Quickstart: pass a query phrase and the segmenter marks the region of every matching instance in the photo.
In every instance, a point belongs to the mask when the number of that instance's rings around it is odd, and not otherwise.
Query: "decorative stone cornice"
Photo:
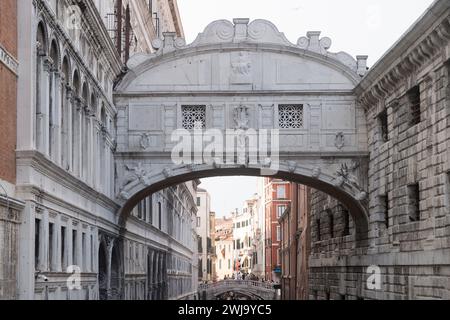
[[[448,43],[450,39],[450,2],[446,0],[441,0],[435,2],[427,11],[412,27],[376,64],[367,74],[355,89],[355,93],[358,95],[360,103],[367,109],[371,108],[384,99],[397,88],[402,79],[407,78],[437,56]]]
[[[107,196],[97,191],[85,183],[55,164],[53,162],[37,151],[17,151],[17,163],[18,167],[25,166],[30,166],[35,170],[67,187],[69,189],[73,190],[79,194],[92,201],[98,203],[106,208],[116,211],[119,208],[116,202]]]
[[[260,19],[251,22],[247,19],[234,19],[232,23],[227,20],[220,20],[210,23],[203,32],[199,34],[192,44],[187,44],[183,38],[177,37],[176,32],[167,32],[163,34],[163,39],[155,39],[152,46],[158,51],[154,54],[136,54],[128,61],[127,66],[135,73],[141,72],[153,62],[159,61],[161,56],[168,57],[192,51],[196,52],[212,50],[217,47],[221,49],[234,48],[240,48],[244,50],[255,48],[262,49],[266,48],[275,51],[283,50],[317,59],[346,70],[345,72],[353,74],[356,82],[366,73],[367,56],[359,56],[355,59],[347,53],[343,52],[334,53],[329,51],[332,43],[330,38],[324,37],[320,39],[320,31],[312,31],[307,33],[306,37],[301,37],[296,44],[290,42],[283,33],[279,31],[275,25],[269,21]]]

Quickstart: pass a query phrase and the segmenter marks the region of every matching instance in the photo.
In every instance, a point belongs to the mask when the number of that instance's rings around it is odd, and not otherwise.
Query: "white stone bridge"
[[[320,32],[309,32],[294,45],[271,22],[264,20],[234,19],[233,22],[222,20],[211,23],[191,45],[171,33],[164,33],[164,39],[153,44],[160,49],[155,54],[134,56],[128,63],[129,70],[116,88],[114,97],[118,110],[117,149],[115,155],[117,200],[122,206],[119,216],[119,224],[126,229],[126,219],[131,209],[146,196],[169,186],[204,177],[241,175],[264,176],[263,172],[276,166],[274,177],[304,184],[332,195],[347,207],[356,225],[358,244],[363,243],[368,233],[368,143],[366,122],[363,109],[357,101],[354,90],[366,71],[366,57],[360,56],[355,59],[343,52],[330,53],[331,39],[320,36]],[[258,145],[257,162],[246,161],[251,148],[244,147],[247,151],[243,162],[227,161],[228,143],[223,151],[217,139],[207,136],[208,130],[218,132],[238,130],[257,135],[264,131],[278,133],[276,157],[271,153],[261,155],[262,150],[273,151],[274,139],[262,147]],[[172,139],[174,131],[183,130],[195,138],[196,129],[203,129],[202,151],[214,149],[214,159],[174,164],[173,153],[179,142]]]
[[[244,280],[226,280],[208,284],[201,284],[198,289],[201,300],[215,300],[221,296],[227,293],[231,293],[243,295],[248,297],[253,300],[278,300],[277,291],[274,287],[274,284],[256,281]]]

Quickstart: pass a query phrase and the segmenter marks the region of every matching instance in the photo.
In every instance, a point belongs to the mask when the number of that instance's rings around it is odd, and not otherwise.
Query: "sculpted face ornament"
[[[297,162],[293,161],[289,161],[288,164],[288,169],[290,173],[294,173],[296,170],[298,165]]]
[[[147,150],[150,146],[150,135],[147,133],[145,133],[141,135],[139,143],[141,149],[143,150]]]
[[[321,169],[318,167],[317,167],[313,169],[312,177],[316,178],[316,179],[320,177],[321,173]]]
[[[336,134],[335,143],[336,149],[337,147],[340,151],[345,145],[345,136],[343,132],[340,132]]]

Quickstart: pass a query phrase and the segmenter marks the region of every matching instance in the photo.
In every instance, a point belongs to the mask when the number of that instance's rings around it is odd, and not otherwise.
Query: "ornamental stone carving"
[[[121,191],[126,190],[129,186],[137,181],[147,186],[149,185],[148,177],[149,173],[150,170],[149,170],[142,165],[142,163],[137,163],[139,164],[135,167],[130,166],[125,164],[125,168],[128,173],[123,180],[122,185]]]
[[[335,141],[335,145],[337,149],[341,150],[345,145],[345,136],[343,132],[339,132],[336,134]]]
[[[232,54],[231,67],[232,68],[231,81],[232,84],[247,84],[252,82],[252,66],[250,54],[246,52],[240,52],[236,54]]]
[[[334,182],[334,185],[341,188],[345,186],[345,185],[357,191],[358,195],[357,197],[359,201],[363,200],[367,197],[367,193],[364,190],[359,184],[359,180],[353,173],[358,169],[359,165],[357,162],[353,162],[350,166],[346,163],[341,164],[340,168],[337,170],[336,175],[337,177]]]
[[[233,116],[235,124],[235,129],[242,130],[248,130],[249,128],[249,111],[247,106],[241,105],[240,106],[235,108],[234,111]]]
[[[142,150],[147,150],[150,146],[150,135],[147,133],[143,133],[145,134],[142,134],[139,141],[139,145]]]

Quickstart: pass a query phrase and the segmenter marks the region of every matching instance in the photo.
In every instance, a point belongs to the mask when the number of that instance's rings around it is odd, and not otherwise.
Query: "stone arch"
[[[208,177],[229,176],[261,176],[261,172],[266,169],[258,166],[250,167],[251,166],[228,165],[219,168],[217,165],[206,165],[184,166],[175,166],[164,169],[160,171],[142,174],[133,181],[129,182],[121,191],[119,200],[122,202],[122,207],[119,212],[119,224],[122,228],[126,228],[126,222],[131,211],[138,203],[149,195],[174,185],[189,181]],[[333,172],[326,168],[309,164],[295,163],[282,163],[278,172],[268,177],[277,178],[305,185],[321,191],[332,196],[341,202],[348,210],[354,222],[356,230],[356,241],[359,246],[365,246],[369,228],[367,194],[363,191],[356,189]]]
[[[61,72],[62,70],[62,75],[64,76],[64,80],[67,85],[72,85],[71,70],[72,70],[71,67],[70,57],[66,52],[63,56],[62,63]]]
[[[85,81],[82,86],[81,97],[86,104],[88,105],[90,103],[89,98],[89,86],[87,82]]]
[[[73,74],[72,81],[73,88],[76,96],[79,97],[81,88],[80,86],[81,82],[80,81],[80,77],[79,72],[77,68],[74,68]]]
[[[48,52],[48,32],[47,27],[44,21],[40,20],[37,25],[36,40],[37,44],[38,42],[39,47],[42,51],[42,53],[46,55]]]
[[[61,66],[61,62],[60,56],[61,58],[60,52],[60,48],[57,40],[53,38],[50,44],[50,51],[49,55],[52,60],[52,65],[54,70],[59,71]]]

